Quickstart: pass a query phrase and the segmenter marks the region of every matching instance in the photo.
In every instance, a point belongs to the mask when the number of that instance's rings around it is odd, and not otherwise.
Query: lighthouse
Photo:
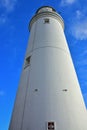
[[[87,113],[86,109],[80,88],[77,77],[72,60],[66,39],[64,33],[64,22],[62,18],[52,7],[48,6],[43,6],[37,10],[35,14],[31,20],[29,25],[29,29],[30,33],[29,42],[26,53],[23,67],[19,85],[14,105],[14,107],[10,124],[9,130],[87,130]]]

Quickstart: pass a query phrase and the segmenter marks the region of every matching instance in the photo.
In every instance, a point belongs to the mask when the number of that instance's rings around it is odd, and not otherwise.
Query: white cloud
[[[83,13],[79,10],[76,10],[76,18],[79,19],[82,17],[83,17]]]
[[[8,14],[12,12],[14,10],[17,3],[17,0],[0,0],[0,8],[1,12],[0,19],[0,26],[4,25],[7,21],[8,23],[9,17],[8,19]]]
[[[5,92],[1,90],[0,92],[0,96],[4,96]]]
[[[70,25],[70,29],[69,30],[73,37],[74,37],[78,40],[86,40],[87,38],[87,19],[84,13],[79,10],[76,10],[76,12],[74,16],[71,20],[72,21]]]
[[[86,40],[87,38],[87,19],[79,21],[73,21],[76,22],[72,25],[71,26],[71,32],[74,37],[78,40]]]
[[[1,8],[5,8],[6,10],[6,11],[10,12],[13,11],[15,6],[17,2],[17,0],[0,0],[0,6]]]
[[[0,25],[5,24],[7,22],[7,18],[3,13],[0,17]]]
[[[61,0],[61,6],[65,6],[73,4],[75,1],[76,0]]]

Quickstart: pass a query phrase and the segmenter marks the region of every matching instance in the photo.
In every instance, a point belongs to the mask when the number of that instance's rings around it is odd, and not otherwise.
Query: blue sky
[[[28,28],[28,24],[30,20],[34,14],[37,9],[42,6],[47,5],[54,7],[61,15],[63,17],[65,24],[65,33],[68,43],[69,47],[72,57],[73,61],[77,74],[86,106],[87,106],[87,0],[36,0],[7,0],[0,0],[0,130],[8,130],[8,128],[10,120],[14,102],[19,81],[23,63],[26,49],[28,41],[29,33]]]

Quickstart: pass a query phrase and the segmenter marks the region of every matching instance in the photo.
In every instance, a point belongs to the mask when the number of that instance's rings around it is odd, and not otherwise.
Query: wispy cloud
[[[80,18],[84,16],[84,15],[80,10],[76,10],[76,18],[78,19],[82,19]]]
[[[1,26],[8,22],[9,18],[8,19],[8,14],[15,10],[16,4],[17,4],[17,0],[0,0],[0,9],[1,13],[0,18],[0,24]]]
[[[75,15],[72,19],[72,22],[70,26],[70,33],[78,40],[86,40],[87,38],[87,19],[85,15],[84,16],[84,12],[83,14],[80,10],[77,10]]]
[[[5,10],[9,12],[13,11],[17,2],[17,0],[0,0],[0,8],[2,8],[7,9]]]
[[[65,6],[73,4],[75,1],[76,0],[61,0],[61,6]]]
[[[5,24],[7,21],[7,16],[3,14],[0,16],[0,25]]]
[[[0,96],[4,96],[5,93],[2,89],[0,92]]]
[[[80,22],[80,21],[73,25],[72,28],[72,35],[78,40],[86,40],[87,38],[87,20],[83,20],[83,21]]]

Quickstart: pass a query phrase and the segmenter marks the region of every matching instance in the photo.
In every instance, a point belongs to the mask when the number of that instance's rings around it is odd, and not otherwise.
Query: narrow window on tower
[[[49,19],[47,18],[44,19],[44,24],[49,23]]]
[[[30,60],[31,56],[30,56],[26,58],[25,63],[25,67],[23,68],[25,68],[30,65]]]
[[[61,90],[67,92],[69,90],[66,89]]]

